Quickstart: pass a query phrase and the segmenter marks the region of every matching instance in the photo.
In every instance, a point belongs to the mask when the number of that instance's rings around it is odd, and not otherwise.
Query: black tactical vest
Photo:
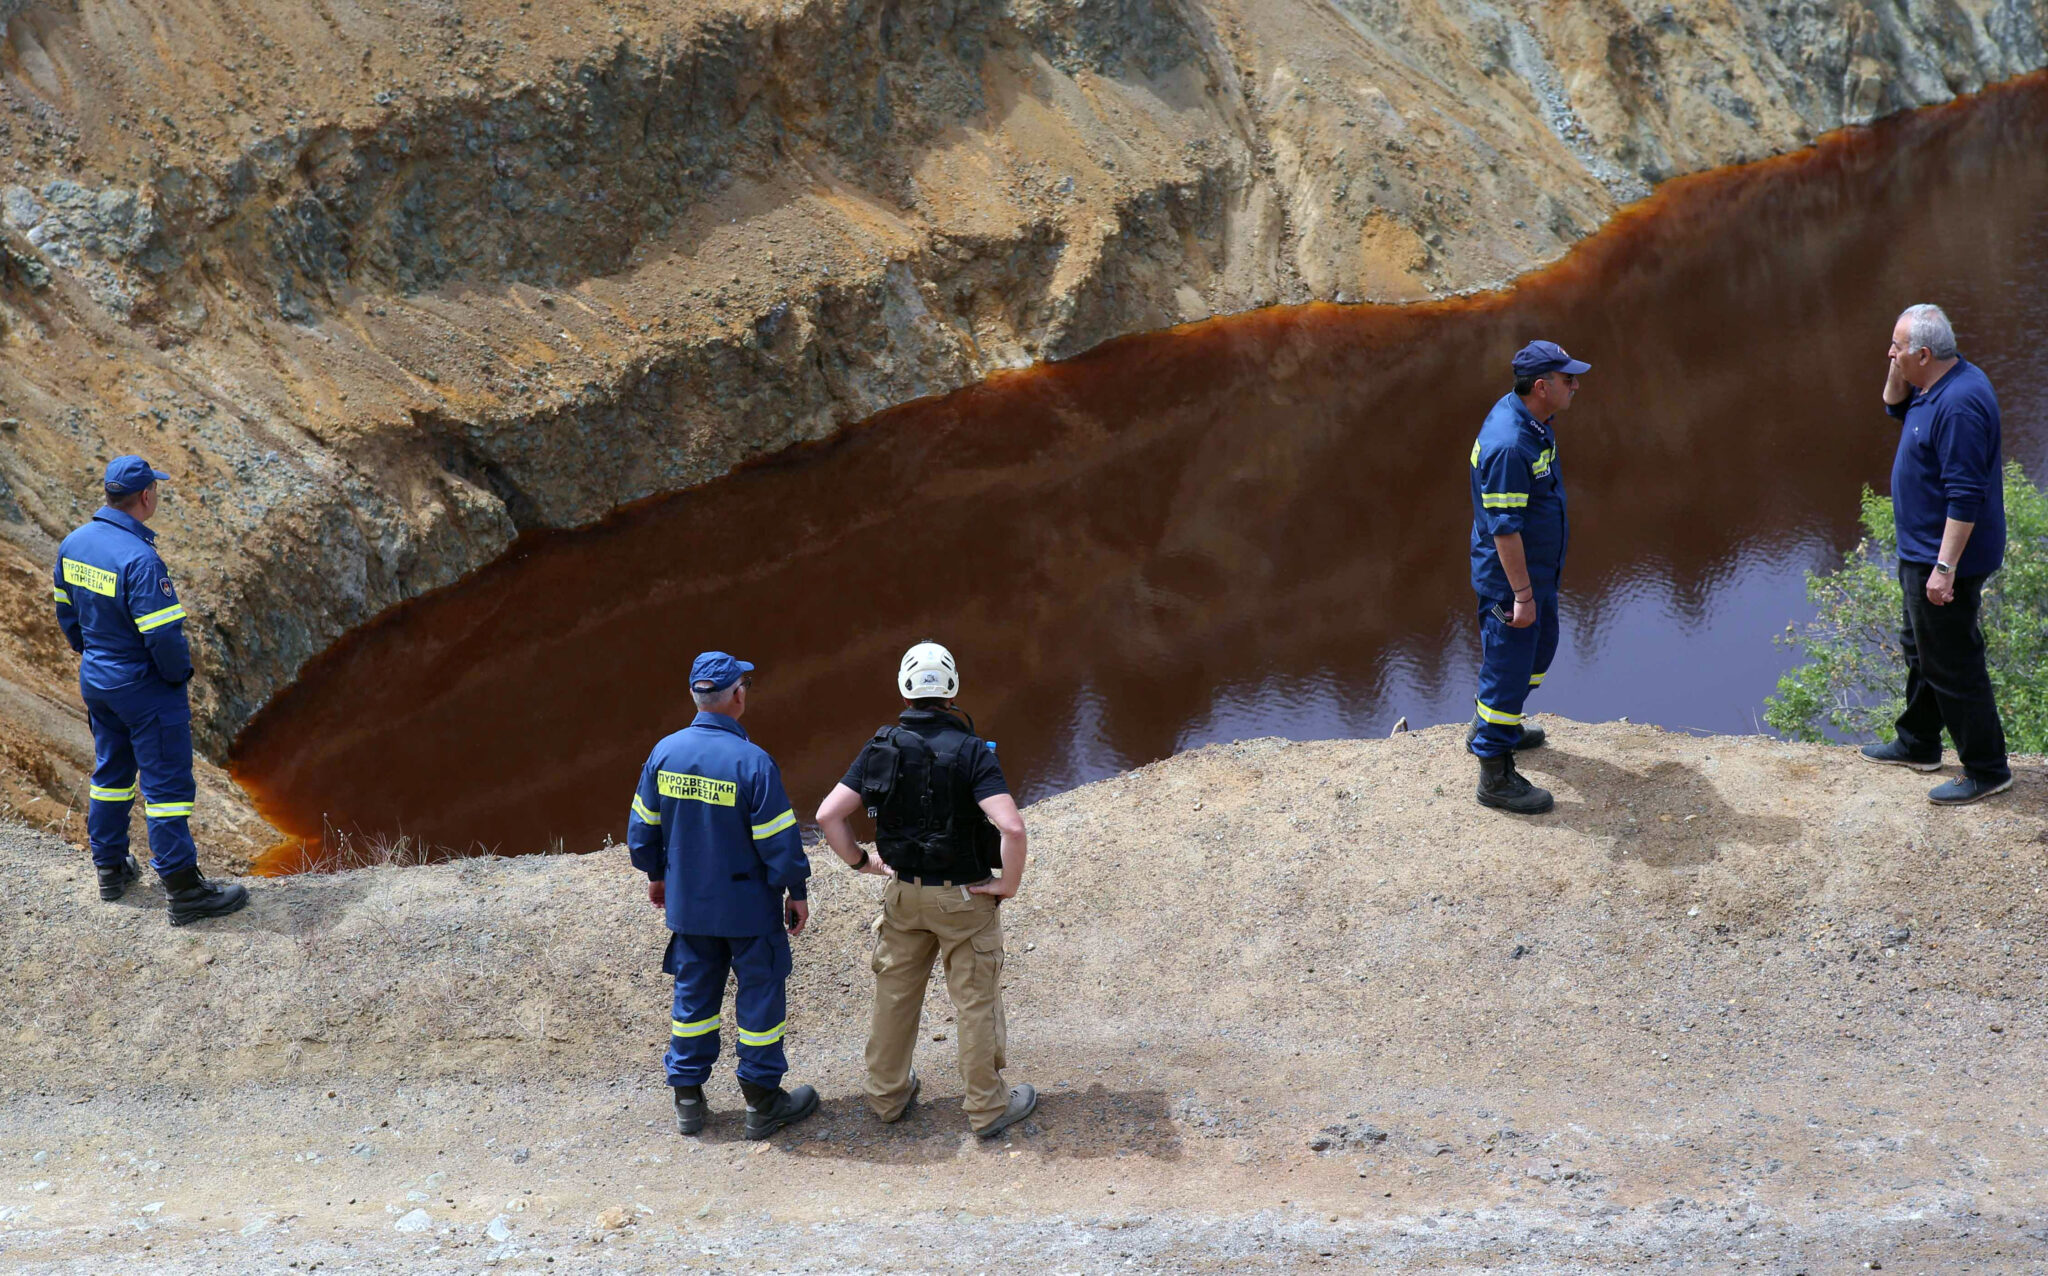
[[[878,730],[866,751],[861,787],[862,801],[877,824],[877,848],[882,859],[900,875],[972,882],[987,878],[1000,864],[1000,834],[975,802],[972,777],[975,752],[987,745],[969,731],[950,722],[929,738],[900,724]]]

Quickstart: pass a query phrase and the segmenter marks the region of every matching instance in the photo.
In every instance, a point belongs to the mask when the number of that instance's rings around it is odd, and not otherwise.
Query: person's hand
[[[1904,370],[1900,364],[1898,351],[1894,350],[1888,357],[1888,371],[1883,396],[1884,401],[1888,404],[1898,404],[1906,399],[1908,385]]]
[[[807,900],[790,899],[786,901],[786,914],[785,919],[788,932],[791,936],[799,935],[806,927],[810,913]]]
[[[1935,571],[1930,573],[1926,589],[1926,597],[1931,604],[1943,607],[1954,600],[1954,574]]]
[[[965,888],[971,893],[992,896],[999,902],[1016,894],[1017,884],[1008,878],[994,877],[988,881]]]
[[[657,909],[665,909],[665,880],[653,880],[648,883],[647,895],[650,904]]]
[[[1525,597],[1517,597],[1514,602],[1510,623],[1510,628],[1521,629],[1529,627],[1537,621],[1537,612],[1533,592]]]
[[[862,873],[887,877],[896,876],[895,870],[886,864],[874,850],[865,851],[865,859],[858,871]]]

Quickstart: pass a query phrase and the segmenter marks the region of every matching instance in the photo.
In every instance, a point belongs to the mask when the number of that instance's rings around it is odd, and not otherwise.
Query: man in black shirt
[[[998,904],[1016,893],[1026,860],[1026,831],[993,750],[952,707],[960,685],[953,656],[936,643],[922,642],[905,653],[896,685],[906,705],[897,725],[878,731],[819,809],[816,820],[833,850],[850,869],[890,874],[873,962],[877,983],[867,1062],[866,1090],[873,1110],[885,1123],[899,1120],[920,1088],[911,1066],[926,987],[934,960],[943,957],[957,1022],[958,1060],[966,1091],[963,1105],[977,1134],[988,1139],[1032,1114],[1038,1098],[1030,1084],[1005,1088],[1006,1028],[999,981],[1004,958]],[[879,861],[856,844],[849,817],[865,807],[876,820]]]

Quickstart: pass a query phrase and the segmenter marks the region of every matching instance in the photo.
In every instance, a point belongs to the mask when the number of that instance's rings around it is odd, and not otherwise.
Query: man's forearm
[[[1494,544],[1504,573],[1512,591],[1518,595],[1532,591],[1532,587],[1521,533],[1502,533],[1494,535]]]
[[[822,834],[833,851],[843,863],[857,867],[865,862],[866,854],[858,847],[849,819],[843,817],[836,819],[819,819],[819,826]]]
[[[1027,859],[1026,834],[1021,829],[1013,833],[1005,832],[1001,838],[1001,854],[1002,874],[1005,882],[1013,885],[1019,882]]]
[[[1948,564],[1953,568],[1958,565],[1974,529],[1974,522],[1963,522],[1949,517],[1946,521],[1938,560]]]

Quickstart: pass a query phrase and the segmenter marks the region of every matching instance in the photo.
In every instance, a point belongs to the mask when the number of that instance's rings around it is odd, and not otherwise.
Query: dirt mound
[[[825,1093],[824,1113],[763,1151],[734,1141],[736,1098],[719,1091],[711,1138],[674,1136],[656,1064],[666,1006],[659,924],[618,850],[263,882],[245,914],[181,932],[164,926],[153,887],[111,907],[92,899],[84,856],[27,832],[0,837],[0,879],[15,911],[0,946],[12,973],[0,1070],[17,1079],[0,1123],[11,1181],[1,1252],[24,1271],[137,1259],[165,1270],[304,1264],[427,1271],[553,1256],[615,1272],[703,1261],[729,1269],[1206,1268],[1661,1269],[1723,1253],[1776,1268],[1974,1261],[2010,1271],[2043,1262],[2044,1159],[2040,887],[2048,839],[2041,769],[2025,764],[2010,798],[1957,812],[1927,806],[1920,775],[1861,764],[1849,751],[1550,720],[1555,743],[1526,767],[1559,793],[1556,813],[1524,822],[1480,810],[1455,728],[1369,742],[1211,746],[1033,806],[1034,867],[1006,917],[1013,1071],[1047,1095],[1041,1115],[1001,1147],[977,1144],[959,1112],[942,983],[927,1007],[924,1107],[901,1127],[875,1127],[858,1098],[875,885],[818,859],[815,930],[798,941],[789,1033],[795,1072]]]

